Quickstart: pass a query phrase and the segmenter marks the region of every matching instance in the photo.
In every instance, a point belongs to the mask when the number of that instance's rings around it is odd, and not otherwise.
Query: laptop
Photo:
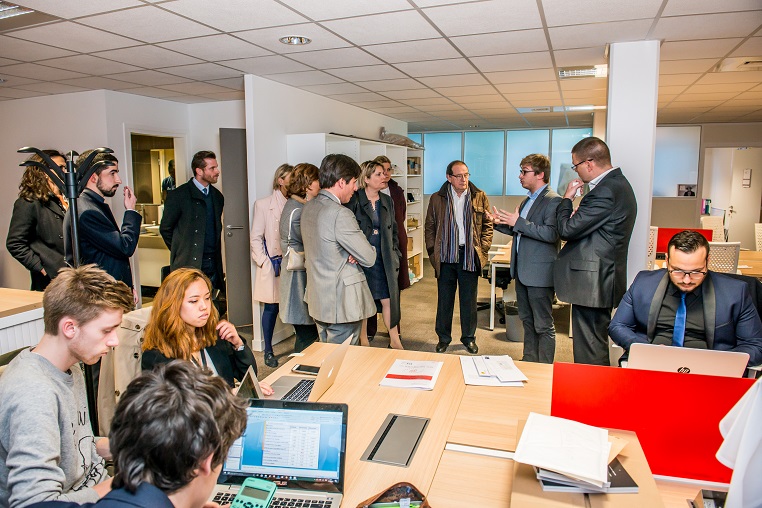
[[[670,372],[699,374],[730,377],[743,377],[749,360],[748,353],[667,346],[639,343],[634,343],[630,348],[627,368]]]
[[[247,400],[257,398],[255,399],[260,399],[264,398],[264,395],[259,384],[257,377],[254,371],[253,366],[249,366],[242,380],[238,386],[234,388],[233,393],[238,396]]]
[[[279,378],[272,385],[274,393],[263,398],[278,400],[305,401],[316,402],[334,383],[337,375],[351,343],[352,336],[350,336],[323,360],[318,373],[316,377],[310,377],[286,375]]]
[[[253,399],[247,409],[247,424],[243,436],[234,442],[223,465],[217,486],[209,500],[222,504],[230,503],[247,477],[255,477],[275,482],[278,487],[270,507],[290,506],[339,508],[343,496],[345,464],[348,406],[344,404],[299,402]]]

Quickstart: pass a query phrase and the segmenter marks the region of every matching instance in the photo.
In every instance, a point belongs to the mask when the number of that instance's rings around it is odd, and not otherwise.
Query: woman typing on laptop
[[[156,364],[167,363],[173,359],[183,359],[210,370],[221,377],[233,388],[235,379],[242,380],[250,365],[256,373],[256,363],[252,352],[229,321],[219,319],[217,311],[211,300],[211,282],[199,269],[181,268],[170,273],[163,282],[156,295],[144,338],[141,365],[144,370],[151,370]],[[265,383],[259,383],[264,394],[272,394],[272,388]]]

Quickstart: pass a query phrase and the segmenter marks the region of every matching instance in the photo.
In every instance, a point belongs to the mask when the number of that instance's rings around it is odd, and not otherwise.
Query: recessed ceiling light
[[[0,1],[0,19],[8,18],[34,12],[33,10],[25,8],[12,4],[5,2]]]
[[[607,77],[608,73],[608,66],[604,64],[587,67],[573,67],[559,68],[558,73],[560,79],[586,78],[591,77],[600,78]]]
[[[309,38],[302,36],[286,36],[280,38],[279,41],[284,44],[291,45],[304,45],[308,44],[312,42]]]

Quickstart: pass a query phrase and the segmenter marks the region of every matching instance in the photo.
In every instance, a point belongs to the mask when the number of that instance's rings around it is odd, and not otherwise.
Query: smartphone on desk
[[[297,373],[315,376],[319,373],[319,367],[315,366],[305,365],[301,364],[297,364],[292,368],[292,372]]]

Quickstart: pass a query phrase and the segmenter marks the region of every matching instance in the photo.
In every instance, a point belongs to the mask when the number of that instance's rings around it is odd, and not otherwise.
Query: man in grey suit
[[[555,332],[552,313],[552,306],[554,298],[553,277],[553,265],[560,247],[560,242],[556,224],[556,210],[562,198],[548,187],[550,172],[550,161],[545,155],[532,154],[523,158],[520,164],[519,178],[522,186],[528,190],[528,196],[512,213],[494,208],[493,218],[496,230],[513,236],[510,271],[515,283],[519,315],[524,327],[524,340],[523,361],[553,364],[555,349]]]
[[[331,154],[324,157],[319,170],[319,179],[321,190],[318,196],[305,204],[301,218],[307,280],[305,299],[311,316],[317,324],[321,342],[340,343],[353,334],[352,344],[358,344],[363,319],[376,314],[376,306],[361,266],[372,267],[376,259],[376,252],[360,229],[354,214],[343,205],[348,202],[356,190],[361,167],[351,158],[340,154]]]
[[[573,353],[575,362],[597,365],[609,365],[608,344],[608,330],[612,309],[618,305],[627,288],[626,270],[629,244],[637,213],[637,203],[632,187],[620,169],[612,167],[609,147],[601,140],[591,136],[580,141],[572,149],[572,167],[580,177],[570,182],[557,209],[557,226],[560,237],[567,242],[559,253],[554,268],[555,289],[559,299],[572,304]],[[587,183],[590,190],[582,199],[576,211],[573,210],[573,200],[577,193]]]

